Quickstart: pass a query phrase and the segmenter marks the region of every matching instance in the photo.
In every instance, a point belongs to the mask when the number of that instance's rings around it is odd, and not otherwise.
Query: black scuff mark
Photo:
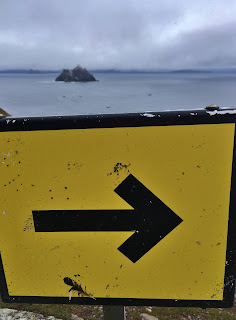
[[[58,245],[54,247],[49,250],[50,252],[55,250],[61,247]]]
[[[113,174],[117,174],[115,175],[119,176],[121,170],[127,170],[128,174],[130,172],[129,169],[128,169],[131,164],[130,163],[126,164],[122,164],[121,162],[117,162],[113,169],[114,170],[106,175],[108,176]]]
[[[78,294],[78,296],[86,296],[95,300],[97,299],[93,297],[92,294],[88,293],[86,290],[86,285],[84,289],[82,288],[81,284],[78,283],[74,280],[68,277],[66,277],[63,279],[65,284],[69,285],[71,287],[68,292],[70,293],[74,291],[76,291]]]
[[[75,169],[79,169],[84,166],[83,165],[83,164],[76,161],[69,161],[67,164],[67,169],[70,170]]]
[[[25,228],[24,226],[23,231],[26,231],[34,229],[33,228],[33,221],[31,216],[29,216],[25,222]]]

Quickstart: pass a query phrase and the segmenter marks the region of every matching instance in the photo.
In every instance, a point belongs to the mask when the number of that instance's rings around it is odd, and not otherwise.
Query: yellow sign
[[[223,300],[232,167],[235,124],[212,124],[81,129],[0,132],[1,161],[0,166],[1,185],[0,214],[0,249],[6,284],[9,296],[32,297],[62,297],[72,301],[76,297],[86,298],[93,303],[98,298],[196,300]],[[148,192],[171,211],[178,221],[172,229],[139,257],[132,260],[119,249],[136,231],[132,226],[126,230],[123,221],[119,231],[119,222],[116,230],[106,230],[103,219],[97,229],[91,226],[96,213],[103,211],[130,214],[136,209],[117,191],[131,177]],[[64,221],[61,225],[62,230],[42,230],[34,219],[64,210]],[[84,226],[72,231],[66,229],[67,213],[73,230],[73,213],[89,214]],[[134,244],[133,251],[141,250],[139,245]],[[54,220],[51,220],[49,228],[53,228]],[[137,198],[141,204],[142,194]]]

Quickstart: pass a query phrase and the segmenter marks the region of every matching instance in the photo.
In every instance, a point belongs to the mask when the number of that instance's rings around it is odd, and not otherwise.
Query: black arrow
[[[114,191],[130,205],[135,209],[133,210],[60,210],[38,211],[32,211],[33,215],[35,230],[37,232],[58,232],[81,231],[134,231],[134,234],[127,239],[118,249],[121,252],[134,263],[137,261],[169,233],[180,224],[183,220],[168,207],[131,174],[114,190]]]

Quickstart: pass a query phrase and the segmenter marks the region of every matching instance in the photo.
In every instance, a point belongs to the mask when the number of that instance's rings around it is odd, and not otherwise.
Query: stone
[[[67,69],[64,69],[60,75],[55,79],[55,81],[74,82],[81,82],[96,81],[96,80],[93,75],[90,74],[86,69],[81,67],[82,66],[77,66],[77,67],[71,70]]]
[[[147,314],[146,313],[142,313],[141,316],[141,320],[157,320],[159,319],[155,317]]]
[[[4,116],[7,117],[11,116],[9,113],[4,110],[5,109],[0,108],[0,116]]]
[[[41,314],[25,311],[19,311],[14,309],[2,308],[4,309],[0,309],[0,319],[3,320],[44,320],[61,320],[59,319],[58,319],[53,316],[45,316]]]
[[[74,314],[72,314],[71,317],[72,320],[84,320],[84,319]]]

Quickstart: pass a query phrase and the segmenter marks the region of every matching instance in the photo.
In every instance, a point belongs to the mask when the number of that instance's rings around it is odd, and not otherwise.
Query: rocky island
[[[67,69],[64,69],[60,75],[55,79],[55,81],[74,82],[81,82],[96,81],[96,80],[93,75],[90,74],[86,69],[81,67],[82,66],[78,66],[71,70]]]

